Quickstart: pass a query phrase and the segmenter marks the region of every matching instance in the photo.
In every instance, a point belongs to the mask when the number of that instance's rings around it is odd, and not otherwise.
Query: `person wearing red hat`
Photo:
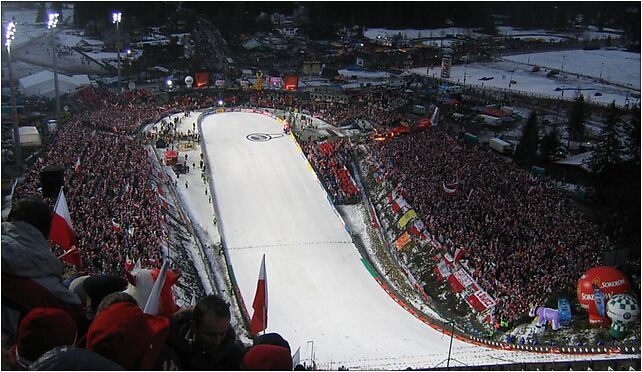
[[[10,351],[10,358],[19,368],[26,369],[41,356],[48,351],[58,346],[70,345],[74,345],[77,335],[77,327],[72,317],[66,312],[62,310],[53,308],[34,308],[22,319],[19,325],[17,339],[17,344],[12,347]]]
[[[153,368],[161,350],[165,343],[169,329],[169,319],[164,317],[144,314],[137,304],[126,302],[118,302],[100,311],[92,323],[87,333],[86,340],[86,348],[99,354],[117,363],[127,370],[149,370]]]
[[[245,355],[241,364],[241,370],[268,371],[292,371],[292,359],[289,351],[286,347],[268,344],[257,344],[250,348],[248,352]]]

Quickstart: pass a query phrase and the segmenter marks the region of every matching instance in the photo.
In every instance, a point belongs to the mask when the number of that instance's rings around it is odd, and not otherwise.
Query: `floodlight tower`
[[[122,13],[118,11],[112,12],[112,21],[116,26],[116,38],[117,60],[118,82],[118,92],[121,93],[121,72],[120,49],[120,43],[119,26],[121,22]]]
[[[7,24],[5,45],[7,49],[10,86],[11,105],[13,125],[14,147],[14,154],[16,162],[16,166],[19,173],[22,171],[22,152],[19,135],[19,127],[15,91],[11,55],[11,45],[15,37],[16,27],[14,19]]]
[[[60,106],[59,87],[57,69],[57,54],[55,42],[54,31],[58,24],[59,13],[49,13],[49,18],[47,26],[50,31],[51,40],[52,44],[53,66],[54,79],[55,97],[55,111],[56,119],[59,120],[60,110]]]

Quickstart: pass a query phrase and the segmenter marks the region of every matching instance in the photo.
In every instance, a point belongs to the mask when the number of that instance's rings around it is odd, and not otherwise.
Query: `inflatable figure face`
[[[533,305],[530,305],[529,316],[530,317],[535,317],[536,315],[536,311],[537,307]]]
[[[159,274],[160,269],[142,269],[136,267],[126,274],[129,282],[129,286],[124,292],[130,294],[137,302],[140,308],[144,309],[151,292],[154,284]],[[166,279],[161,291],[161,297],[159,311],[158,315],[166,316],[170,316],[179,309],[175,302],[172,286],[176,283],[180,275],[168,269]]]

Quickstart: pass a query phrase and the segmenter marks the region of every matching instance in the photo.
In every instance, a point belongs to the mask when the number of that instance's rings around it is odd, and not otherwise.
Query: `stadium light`
[[[9,74],[10,86],[10,94],[13,126],[14,148],[14,153],[17,171],[20,173],[22,170],[22,152],[19,135],[19,127],[16,102],[11,55],[11,46],[15,38],[16,29],[16,25],[13,19],[7,24],[5,45],[7,49]]]
[[[16,28],[15,24],[13,20],[8,23],[6,33],[6,39],[5,46],[9,49],[12,43],[15,38],[15,34]]]
[[[112,23],[116,25],[116,38],[117,60],[118,85],[118,92],[120,93],[122,89],[121,86],[121,72],[120,49],[120,44],[119,25],[121,22],[122,17],[122,13],[118,11],[112,13]]]
[[[55,44],[54,29],[57,28],[58,23],[59,19],[59,13],[49,13],[48,18],[47,28],[50,30],[50,34],[52,45],[53,71],[54,75],[55,101],[55,109],[56,119],[59,120],[60,110],[60,102],[59,89],[57,69],[57,52]]]
[[[48,18],[49,18],[47,26],[49,30],[56,28],[58,24],[59,14],[60,13],[49,13]]]

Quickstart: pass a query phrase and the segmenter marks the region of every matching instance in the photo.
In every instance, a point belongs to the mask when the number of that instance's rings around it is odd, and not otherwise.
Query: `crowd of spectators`
[[[407,114],[402,111],[403,107],[409,104],[406,94],[400,89],[377,87],[355,94],[350,104],[343,104],[334,102],[312,101],[293,94],[277,91],[266,91],[251,95],[249,99],[249,105],[254,106],[284,110],[294,109],[301,113],[316,117],[333,126],[339,126],[351,124],[358,119],[366,120],[375,125],[382,127],[389,127],[397,125],[403,121],[408,122],[413,121]]]
[[[439,132],[425,131],[401,136],[389,141],[374,144],[372,155],[385,168],[385,177],[395,185],[399,185],[430,231],[452,255],[458,247],[464,249],[475,281],[498,301],[497,319],[515,319],[528,312],[530,303],[541,304],[552,292],[573,284],[586,269],[600,263],[601,254],[612,245],[549,181],[531,176],[525,171],[506,164],[490,151],[474,146],[463,145]],[[163,103],[144,90],[117,95],[104,90],[86,88],[76,98],[75,112],[69,121],[61,125],[48,146],[36,159],[15,191],[14,199],[41,198],[39,170],[48,165],[60,165],[65,171],[65,193],[82,262],[82,274],[67,267],[66,277],[107,274],[123,277],[127,262],[140,260],[143,267],[158,267],[162,258],[165,235],[161,202],[150,180],[164,177],[155,173],[146,143],[159,138],[139,134],[141,125],[157,121],[169,115],[215,105],[216,97],[208,95],[176,96]],[[56,346],[80,345],[127,369],[161,367],[181,365],[190,368],[215,365],[224,369],[235,369],[252,365],[244,356],[250,355],[229,326],[229,310],[216,299],[203,299],[207,311],[190,308],[169,319],[154,319],[143,315],[138,307],[123,295],[100,307],[95,319],[78,319],[78,308],[82,303],[74,293],[38,304],[39,296],[33,296],[27,307],[18,307],[22,319],[27,319],[30,310],[58,303],[62,297],[69,301],[63,306],[52,306],[70,313],[77,327],[74,343],[67,337]],[[375,87],[356,97],[354,106],[310,101],[295,95],[276,92],[253,92],[245,102],[249,105],[307,113],[337,125],[363,118],[381,126],[392,126],[405,119],[400,109],[408,103],[399,90]],[[360,193],[348,171],[350,140],[316,142],[302,140],[302,149],[336,203],[352,202],[359,198]],[[154,350],[154,360],[129,344],[91,348],[116,329],[121,335],[136,330],[131,339]],[[46,245],[47,232],[26,229],[33,235],[39,235],[43,258],[52,262],[51,277],[62,282],[62,265],[53,264],[61,250],[50,251]],[[158,134],[171,142],[182,138],[172,137],[173,129],[180,119],[178,115],[173,121],[167,121]],[[281,355],[275,365],[284,367],[286,353],[282,350],[262,351],[257,347],[256,354]],[[116,327],[126,313],[140,328],[128,329]],[[18,221],[3,222],[3,264],[5,259],[5,238]],[[457,192],[445,195],[442,184],[457,180]],[[17,362],[23,368],[41,355],[20,360],[19,347],[15,353]],[[159,349],[174,342],[175,354],[163,354]],[[208,351],[227,344],[225,357]],[[12,342],[20,341],[20,328],[16,323]],[[143,353],[138,355],[118,351],[123,346]],[[185,139],[198,140],[196,128],[192,129]],[[44,200],[51,211],[56,200],[52,197]],[[212,318],[227,320],[221,330]],[[17,247],[12,257],[20,257],[20,244],[12,243]],[[167,355],[162,364],[157,364],[159,355]],[[156,345],[155,335],[161,335],[162,342]],[[39,311],[50,318],[53,311]],[[85,341],[76,342],[86,334]],[[159,327],[168,332],[157,332]]]
[[[471,274],[481,286],[498,301],[497,318],[513,320],[527,314],[530,304],[543,304],[551,294],[563,288],[572,287],[585,270],[600,263],[603,252],[611,247],[608,237],[599,233],[595,225],[571,204],[570,200],[545,179],[532,176],[527,172],[503,161],[489,149],[460,143],[440,132],[425,131],[402,136],[374,146],[373,155],[385,170],[385,177],[395,185],[397,181],[408,195],[408,200],[425,222],[430,233],[437,237],[453,257],[456,249],[461,248],[466,252],[464,258],[475,271]],[[453,194],[444,193],[443,183],[449,184],[458,179],[457,191]]]
[[[170,113],[183,111],[211,103],[212,97],[191,98],[182,96],[164,104],[157,104],[144,92],[130,94],[127,98],[120,98],[107,91],[85,89],[77,98],[80,106],[93,108],[79,113],[61,127],[52,145],[37,159],[34,167],[26,173],[25,179],[16,190],[16,198],[40,196],[40,169],[50,165],[62,166],[65,170],[65,193],[76,235],[76,245],[82,257],[84,271],[92,273],[107,272],[121,272],[127,257],[135,261],[140,258],[144,266],[155,266],[160,260],[162,240],[161,213],[156,193],[149,181],[152,174],[144,138],[134,134],[142,124],[157,121]],[[48,198],[52,208],[56,198]]]
[[[170,318],[144,314],[134,299],[123,291],[125,270],[131,262],[140,261],[142,267],[160,267],[164,234],[161,205],[151,181],[160,176],[151,163],[151,155],[145,145],[149,138],[137,132],[143,123],[156,122],[169,114],[212,105],[213,97],[177,97],[160,104],[147,94],[140,92],[118,97],[106,91],[88,89],[76,97],[80,111],[59,127],[51,144],[42,152],[15,191],[15,203],[7,221],[3,223],[3,283],[11,283],[11,289],[3,287],[3,362],[14,368],[58,369],[81,363],[87,369],[198,369],[251,370],[292,369],[290,350],[278,345],[248,347],[240,342],[230,324],[229,305],[216,296],[202,298],[196,306],[180,310]],[[50,250],[47,241],[55,197],[41,199],[39,170],[48,165],[62,166],[65,174],[64,188],[75,235],[75,244],[82,258],[82,272],[74,272],[71,266],[64,266],[57,256],[63,252],[58,246]],[[163,127],[169,131],[182,118],[180,113]],[[258,337],[254,344],[273,344]],[[61,337],[52,337],[51,332],[58,332]]]
[[[322,142],[306,141],[303,142],[302,148],[308,160],[313,166],[322,182],[336,204],[341,204],[357,202],[360,195],[359,190],[346,167],[350,165],[349,147],[349,143],[343,139],[338,141],[326,141]]]

